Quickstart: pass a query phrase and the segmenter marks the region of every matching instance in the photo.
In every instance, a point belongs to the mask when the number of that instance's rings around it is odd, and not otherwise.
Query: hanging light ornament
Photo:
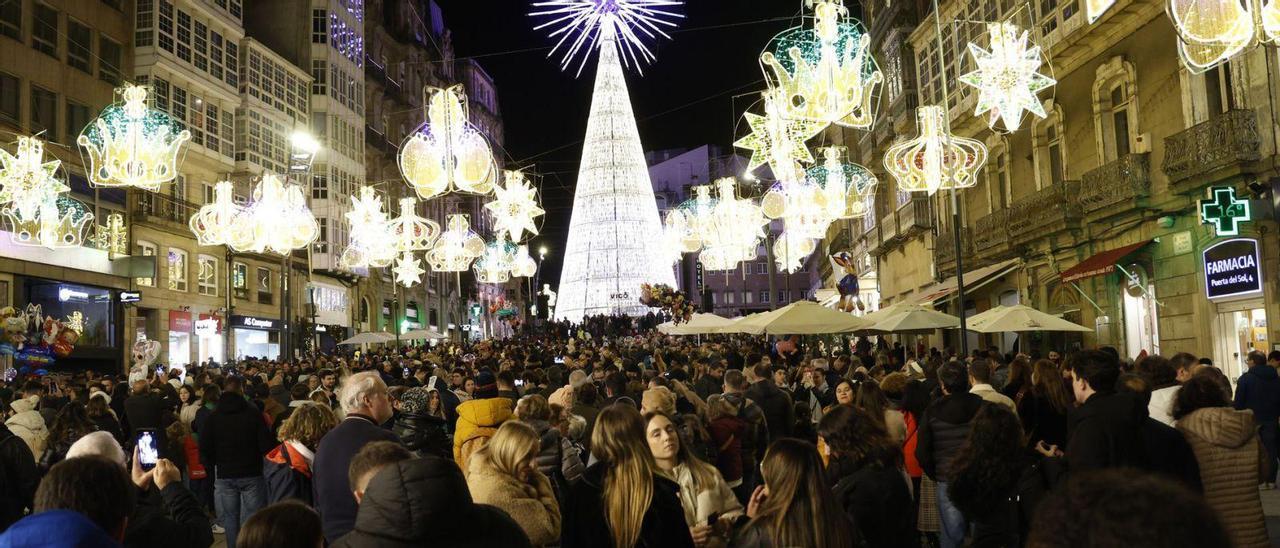
[[[517,247],[511,271],[511,277],[530,277],[537,273],[537,262],[530,256],[527,245],[522,244]]]
[[[127,84],[116,91],[124,101],[108,107],[82,131],[76,142],[87,152],[88,178],[93,185],[101,187],[132,187],[155,192],[163,184],[174,180],[178,174],[177,166],[179,154],[192,134],[167,113],[147,107],[148,87]]]
[[[776,263],[779,269],[788,273],[792,273],[800,269],[803,265],[806,257],[816,250],[816,240],[805,235],[793,232],[785,229],[774,242],[773,249]]]
[[[688,222],[683,213],[674,208],[668,212],[661,230],[656,260],[661,264],[673,264],[679,261],[685,251],[685,242],[689,232]]]
[[[495,199],[484,206],[490,213],[494,220],[496,231],[507,233],[512,241],[521,241],[525,232],[531,237],[537,235],[538,231],[535,222],[536,217],[543,215],[545,211],[539,207],[536,198],[536,189],[531,186],[521,170],[504,171],[505,185],[495,188]]]
[[[374,267],[381,268],[389,266],[396,258],[397,251],[387,215],[383,210],[383,199],[372,187],[362,186],[357,195],[351,197],[352,210],[344,214],[349,227],[350,242],[340,257],[339,265],[349,269]]]
[[[24,222],[35,222],[46,205],[71,189],[57,176],[61,161],[56,159],[44,162],[44,143],[40,139],[32,137],[19,137],[16,156],[0,148],[0,205],[11,210],[16,217]]]
[[[416,200],[412,198],[399,199],[400,215],[389,221],[388,230],[396,252],[412,252],[429,250],[441,235],[441,230],[439,224],[431,220],[419,216],[416,211]]]
[[[990,40],[989,51],[972,42],[967,46],[977,66],[976,70],[960,76],[958,81],[979,90],[974,116],[988,113],[988,126],[995,130],[998,122],[1002,122],[1005,129],[1010,132],[1016,131],[1020,125],[1023,111],[1027,111],[1042,119],[1048,116],[1036,94],[1056,84],[1056,80],[1037,72],[1043,63],[1039,46],[1029,46],[1029,33],[1008,22],[988,23],[987,28]]]
[[[987,156],[987,149],[984,144],[976,140],[947,134],[945,130],[943,106],[929,105],[917,108],[917,115],[920,135],[916,138],[896,143],[889,148],[884,158],[884,167],[897,182],[899,190],[906,191],[934,193],[944,189],[973,187],[976,183],[976,174],[985,163]]]
[[[537,10],[529,15],[547,18],[546,22],[539,24],[534,30],[557,27],[549,36],[559,40],[547,56],[563,51],[561,70],[568,68],[579,53],[584,53],[578,67],[579,76],[584,67],[591,51],[595,50],[601,37],[606,33],[621,43],[621,59],[626,66],[639,68],[642,62],[650,62],[655,57],[643,39],[659,36],[671,39],[664,29],[677,27],[676,23],[670,20],[685,17],[672,9],[684,4],[682,0],[544,0],[532,4]]]
[[[215,184],[214,191],[214,201],[201,206],[188,222],[189,226],[201,246],[228,245],[231,239],[231,235],[243,211],[242,207],[234,203],[233,197],[234,187],[233,183],[229,181],[222,181]]]
[[[421,275],[426,272],[421,265],[421,261],[411,252],[403,252],[395,261],[395,265],[392,270],[396,278],[396,282],[407,288],[415,285],[421,282]]]
[[[870,53],[870,36],[857,20],[850,17],[847,9],[838,2],[820,0],[813,3],[813,28],[795,27],[775,36],[759,59],[769,87],[780,90],[784,98],[782,114],[785,118],[818,121],[824,126],[832,123],[851,128],[867,129],[873,126],[879,87],[885,78]]]
[[[477,283],[501,284],[509,281],[515,266],[517,249],[515,245],[500,235],[497,240],[486,245],[485,250],[475,263],[474,270]]]
[[[44,247],[52,250],[78,247],[84,242],[87,228],[92,226],[93,215],[80,201],[61,195],[47,200],[38,207],[39,212],[34,219],[26,219],[14,208],[4,208],[3,213],[12,228],[11,242],[18,245]]]
[[[683,228],[680,238],[680,247],[682,252],[687,253],[698,252],[703,246],[711,229],[716,201],[711,195],[711,187],[706,185],[692,186],[695,197],[687,200],[678,205],[672,214],[681,216],[675,219],[675,226]]]
[[[868,170],[859,164],[845,161],[847,150],[843,147],[832,146],[818,149],[824,159],[821,164],[811,168],[806,173],[807,179],[822,187],[820,205],[831,220],[863,217],[871,211],[878,179]]]
[[[718,194],[710,222],[704,232],[704,246],[698,258],[707,270],[718,271],[735,269],[740,262],[754,259],[758,254],[758,247],[764,235],[764,227],[768,222],[759,206],[750,200],[736,197],[737,180],[732,177],[717,179],[715,183]]]
[[[485,243],[483,239],[470,229],[469,222],[464,214],[453,214],[448,217],[447,224],[447,229],[439,238],[427,253],[426,257],[432,269],[438,272],[459,272],[467,270],[475,259],[482,255],[485,249]]]
[[[129,244],[128,231],[122,214],[116,213],[110,213],[107,217],[106,224],[97,226],[93,240],[94,245],[100,249],[107,251],[111,255],[128,255]]]
[[[270,251],[284,255],[307,246],[318,237],[318,222],[307,206],[301,188],[297,185],[284,183],[278,176],[268,173],[262,176],[253,193],[253,201],[239,214],[230,231],[229,245],[236,251],[258,253]]]
[[[492,192],[498,172],[490,147],[484,136],[468,122],[467,101],[462,85],[446,88],[427,87],[423,92],[430,95],[425,99],[427,120],[418,130],[406,138],[398,157],[401,173],[420,198],[426,200],[454,191],[485,195]]]
[[[765,164],[769,165],[776,181],[796,181],[804,178],[800,163],[812,163],[814,159],[805,142],[823,129],[824,123],[808,119],[787,119],[782,111],[786,98],[781,90],[771,89],[763,92],[764,116],[748,112],[744,114],[751,130],[750,134],[734,143],[735,147],[751,150],[752,154],[747,167],[748,173]]]

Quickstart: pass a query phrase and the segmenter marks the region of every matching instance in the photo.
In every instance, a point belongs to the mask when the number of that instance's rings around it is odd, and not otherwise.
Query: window
[[[32,30],[32,47],[38,51],[55,58],[58,57],[57,47],[59,30],[58,21],[59,15],[57,11],[52,8],[36,2]]]
[[[743,304],[753,304],[753,293],[749,291],[743,291]]]
[[[67,63],[71,66],[87,73],[92,73],[90,61],[92,44],[90,27],[69,19],[67,36],[68,40]]]
[[[755,264],[755,270],[756,274],[767,274],[767,262],[759,262]],[[766,300],[762,302],[767,302]]]
[[[312,178],[312,199],[328,199],[328,177],[324,170],[325,166],[321,165],[316,168]]]
[[[118,86],[122,81],[121,76],[122,49],[120,45],[114,41],[100,34],[99,39],[99,78],[104,81]]]
[[[0,2],[0,35],[6,36],[21,42],[22,10],[23,2],[19,1],[8,1],[6,2]]]
[[[724,304],[734,304],[735,300],[735,292],[731,290],[724,292]]]
[[[1046,128],[1048,164],[1050,175],[1049,179],[1051,183],[1056,184],[1063,182],[1065,178],[1064,166],[1062,148],[1062,141],[1057,124],[1051,124]]]
[[[149,257],[154,257],[157,253],[157,246],[153,243],[140,240],[135,243],[134,250],[134,254],[138,256]],[[154,287],[154,278],[136,278],[136,283],[141,286]]]
[[[788,290],[778,290],[778,303],[784,303],[788,301]]]
[[[18,123],[20,114],[20,80],[15,76],[5,73],[0,72],[0,118],[16,124]]]
[[[135,46],[139,47],[152,46],[154,43],[155,5],[155,0],[138,0],[136,6],[135,29]]]
[[[987,187],[987,200],[990,213],[1009,207],[1011,193],[1007,150],[1002,143],[1000,146],[991,148],[988,161],[989,165],[986,171]]]
[[[1230,62],[1225,62],[1213,68],[1204,73],[1205,92],[1208,109],[1208,116],[1213,117],[1226,112],[1235,106],[1234,94],[1232,85],[1231,66]]]
[[[317,218],[318,226],[318,232],[316,240],[313,246],[313,253],[323,254],[328,253],[329,242],[328,235],[328,219],[324,217]]]
[[[188,255],[186,251],[176,248],[168,248],[167,259],[167,265],[168,287],[170,290],[183,292],[187,291],[187,275]]]
[[[271,272],[268,268],[262,267],[257,268],[257,287],[258,303],[263,304],[272,304],[272,294],[271,289],[272,287]]]
[[[759,290],[759,303],[769,303],[771,296],[769,290]]]
[[[202,193],[203,199],[202,204],[207,204],[214,203],[216,200],[215,184],[207,182],[202,183]]]
[[[323,44],[327,42],[328,29],[327,18],[327,10],[321,9],[312,10],[312,43]]]
[[[180,203],[185,203],[187,200],[187,187],[185,177],[184,175],[177,175],[171,187],[172,191],[172,195],[176,202]]]
[[[198,291],[200,295],[217,296],[217,289],[218,285],[217,278],[217,259],[208,255],[199,255],[198,260]]]
[[[58,126],[57,122],[58,102],[58,97],[55,93],[33,85],[31,89],[30,127],[31,133],[36,134],[45,133],[44,138],[51,141],[58,141],[57,134]]]
[[[1128,118],[1128,105],[1127,98],[1124,93],[1123,85],[1119,85],[1111,89],[1110,97],[1112,105],[1111,114],[1115,152],[1116,158],[1125,156],[1130,153],[1130,136]]]
[[[90,122],[90,111],[88,106],[84,105],[68,100],[66,103],[66,130],[65,134],[68,141],[74,141]]]
[[[1139,105],[1135,92],[1136,72],[1132,64],[1125,61],[1123,57],[1115,56],[1097,68],[1093,89],[1094,121],[1097,151],[1100,158],[1105,162],[1115,161],[1131,153],[1135,135],[1139,135],[1138,122]]]
[[[247,275],[248,268],[246,264],[237,262],[233,266],[232,287],[235,297],[241,299],[247,299],[248,292]]]

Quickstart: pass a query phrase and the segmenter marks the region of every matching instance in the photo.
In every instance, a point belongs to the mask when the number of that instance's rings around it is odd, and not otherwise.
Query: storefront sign
[[[169,332],[190,333],[192,330],[192,321],[190,312],[174,311],[169,311]]]
[[[705,290],[704,267],[703,262],[697,261],[695,269],[695,276],[697,292],[700,294]]]
[[[1262,292],[1262,277],[1257,239],[1238,238],[1220,242],[1204,250],[1203,255],[1203,268],[1208,299],[1218,299]]]
[[[141,301],[142,297],[142,292],[138,291],[121,291],[119,294],[119,302],[124,303],[132,303]]]
[[[246,316],[233,315],[231,318],[231,324],[233,327],[254,329],[267,330],[278,330],[280,327],[280,321],[279,320]]]
[[[196,332],[200,334],[201,324],[212,327],[213,331],[208,334],[213,335],[220,334],[222,331],[222,318],[214,314],[199,314],[196,324]]]
[[[197,336],[204,337],[208,337],[217,335],[219,331],[218,320],[209,318],[211,319],[201,319],[196,321],[194,330]]]

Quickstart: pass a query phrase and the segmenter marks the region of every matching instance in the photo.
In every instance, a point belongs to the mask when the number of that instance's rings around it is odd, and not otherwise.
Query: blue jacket
[[[1255,419],[1259,424],[1275,423],[1280,417],[1280,376],[1275,368],[1265,364],[1252,367],[1239,378],[1234,401],[1234,407],[1239,410],[1248,409],[1253,411]]]
[[[67,510],[51,510],[27,516],[15,523],[0,536],[0,548],[54,547],[77,548],[117,548],[121,545],[111,538],[91,520],[78,512]]]
[[[377,425],[369,417],[350,413],[346,418],[324,436],[319,443],[312,466],[312,483],[316,508],[321,517],[324,535],[329,543],[333,543],[353,529],[356,520],[358,507],[351,490],[348,478],[348,470],[352,459],[366,444],[377,441],[399,441],[395,434]]]

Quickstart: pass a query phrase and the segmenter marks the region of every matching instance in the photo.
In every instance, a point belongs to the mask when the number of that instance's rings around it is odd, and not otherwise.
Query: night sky
[[[594,80],[594,58],[577,79],[572,71],[560,72],[558,60],[545,57],[554,43],[543,31],[533,31],[530,1],[437,0],[444,14],[445,23],[453,32],[456,58],[475,57],[496,81],[506,133],[506,162],[509,167],[533,166],[532,171],[542,174],[542,201],[547,212],[541,234],[530,245],[531,254],[544,244],[550,251],[542,273],[543,282],[557,283],[572,206],[573,193]],[[684,19],[670,41],[661,40],[654,47],[657,61],[644,67],[643,77],[631,71],[627,82],[645,151],[710,144],[731,145],[743,111],[755,102],[764,84],[756,58],[772,36],[799,23],[801,0],[694,0],[683,7]],[[736,131],[745,135],[745,126]]]

